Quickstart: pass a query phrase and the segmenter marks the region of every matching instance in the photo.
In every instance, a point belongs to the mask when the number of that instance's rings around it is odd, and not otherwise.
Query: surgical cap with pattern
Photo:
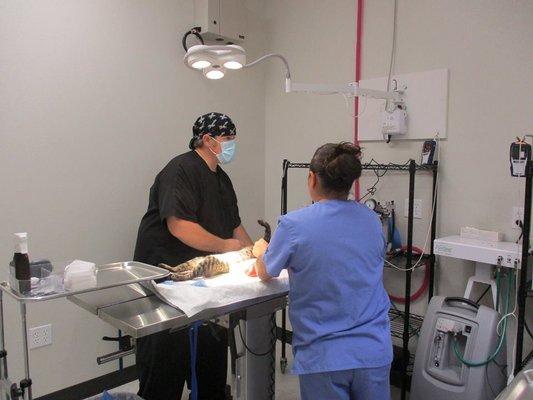
[[[195,141],[201,138],[204,134],[208,134],[213,137],[222,136],[232,136],[236,135],[236,128],[230,117],[224,114],[215,112],[211,112],[211,113],[203,115],[197,119],[193,126],[193,137],[190,142],[189,147],[193,150]]]

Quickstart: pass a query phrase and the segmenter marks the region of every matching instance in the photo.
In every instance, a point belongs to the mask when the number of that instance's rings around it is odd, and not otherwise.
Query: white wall
[[[181,35],[193,25],[193,1],[158,0],[142,1],[21,1],[5,0],[0,3],[0,207],[0,259],[4,261],[4,272],[12,255],[12,232],[29,231],[31,255],[59,260],[79,258],[101,263],[131,259],[139,221],[147,207],[149,189],[156,174],[170,158],[186,150],[195,117],[213,110],[227,113],[236,121],[239,137],[239,152],[236,162],[228,168],[238,193],[244,222],[254,236],[260,233],[254,221],[264,213],[264,85],[262,68],[244,71],[217,82],[209,82],[182,64]],[[99,367],[95,361],[96,356],[112,351],[116,347],[102,343],[101,336],[115,334],[113,329],[90,314],[64,300],[29,306],[29,327],[52,322],[54,345],[30,351],[35,396],[41,395],[95,377],[116,368],[116,363]],[[20,332],[15,305],[9,300],[7,306],[7,338],[11,378],[21,379]],[[256,1],[247,1],[250,30],[246,46],[251,56],[260,54],[264,45],[263,29],[256,13],[261,11],[262,5]]]
[[[354,81],[355,3],[351,0],[338,0],[332,1],[306,0],[286,1],[274,0],[267,3],[267,45],[269,51],[285,55],[291,67],[292,81],[302,83],[342,83]],[[266,185],[265,200],[267,217],[274,222],[280,211],[280,187],[282,163],[284,158],[294,162],[308,162],[316,148],[327,141],[353,140],[353,121],[346,108],[344,99],[340,96],[322,96],[294,93],[284,94],[284,73],[280,62],[272,59],[267,67],[266,82],[266,168],[265,173]],[[306,180],[301,178],[307,176],[307,171],[290,171],[289,209],[306,203]],[[297,195],[303,193],[303,198]]]
[[[508,146],[515,136],[531,132],[531,105],[533,101],[533,48],[531,40],[533,36],[533,5],[531,1],[461,0],[399,0],[396,72],[405,73],[442,68],[450,69],[448,131],[448,140],[442,143],[441,156],[438,231],[440,236],[456,234],[461,226],[473,226],[505,232],[507,240],[516,240],[518,232],[511,229],[511,208],[523,204],[523,181],[509,177]],[[334,83],[354,81],[355,1],[321,1],[303,0],[287,2],[269,1],[267,32],[269,50],[285,54],[291,63],[293,80],[297,82]],[[283,158],[298,162],[308,162],[317,146],[328,141],[352,140],[353,121],[346,111],[342,97],[283,93],[281,67],[272,64],[266,71],[266,181],[265,202],[268,216],[272,219],[279,214],[281,163]],[[369,0],[365,1],[362,70],[362,79],[385,76],[388,69],[391,45],[393,0]],[[472,264],[441,258],[438,271],[437,294],[458,295],[463,293],[467,278],[473,273]],[[404,162],[410,158],[418,159],[422,142],[384,143],[364,143],[364,160],[373,159],[384,162]],[[407,178],[400,174],[390,174],[382,179],[375,197],[379,200],[394,200],[398,206],[399,223],[405,242],[407,233],[402,204],[407,197]],[[423,246],[430,210],[430,177],[420,176],[417,180],[416,197],[423,200],[424,219],[415,222],[415,245]],[[290,171],[289,209],[308,203],[305,187],[306,172]],[[386,287],[395,294],[403,293],[403,273],[386,271]],[[371,174],[360,179],[362,194],[374,179]],[[414,289],[418,287],[422,274],[418,271],[413,278]],[[425,311],[425,302],[418,302],[414,309],[421,314]]]

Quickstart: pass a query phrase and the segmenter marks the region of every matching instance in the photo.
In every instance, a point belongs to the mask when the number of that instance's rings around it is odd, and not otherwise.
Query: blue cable
[[[395,221],[395,217],[391,216],[388,220],[388,239],[392,246],[392,250],[398,249],[402,247],[402,241],[400,233],[396,226]]]
[[[198,332],[199,328],[202,324],[201,320],[193,323],[189,331],[190,349],[190,354],[191,376],[191,400],[198,400],[198,386],[196,370],[197,351],[198,341]]]

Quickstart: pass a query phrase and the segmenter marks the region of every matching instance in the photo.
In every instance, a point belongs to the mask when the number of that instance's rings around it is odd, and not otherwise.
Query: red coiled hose
[[[410,301],[413,302],[419,299],[425,292],[428,288],[429,284],[429,268],[430,270],[429,260],[426,260],[425,264],[423,281],[419,289],[414,293],[410,297]],[[406,297],[400,297],[389,294],[389,297],[391,301],[399,303],[406,303]],[[417,247],[413,246],[413,253],[419,256],[423,254],[423,250]],[[403,251],[407,251],[407,246],[404,246],[400,249]]]

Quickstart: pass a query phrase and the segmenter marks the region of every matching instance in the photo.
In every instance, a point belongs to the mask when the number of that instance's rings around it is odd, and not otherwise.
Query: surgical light
[[[224,63],[224,67],[228,69],[236,70],[242,68],[243,66],[244,65],[237,61],[227,61]]]
[[[210,55],[204,51],[204,48],[209,47],[204,45],[195,45],[188,49],[185,61],[186,65],[194,69],[202,69],[210,67],[213,63],[212,59]]]
[[[191,67],[195,69],[203,69],[208,67],[211,66],[211,62],[207,60],[201,60],[200,58],[200,60],[192,62]]]
[[[202,45],[193,46],[187,49],[184,59],[185,66],[195,69],[201,69],[206,77],[210,79],[221,79],[225,74],[225,69],[237,70],[244,67],[246,63],[246,56],[245,51],[242,47],[235,45]]]
[[[205,45],[198,30],[196,28],[186,33],[183,40],[183,46],[186,51],[184,58],[184,64],[190,68],[198,70],[201,69],[206,77],[214,80],[223,78],[227,70],[235,70],[252,67],[267,59],[274,58],[280,59],[283,63],[285,68],[285,90],[287,93],[292,92],[301,92],[325,94],[341,94],[352,97],[365,97],[377,99],[383,99],[391,102],[397,106],[403,106],[404,102],[402,90],[386,90],[388,91],[360,88],[357,82],[345,84],[314,84],[292,83],[289,65],[285,57],[279,54],[267,54],[250,63],[246,63],[246,51],[240,46],[232,44],[226,45]],[[186,37],[191,34],[195,35],[201,41],[202,45],[197,45],[187,48],[185,41]]]
[[[217,80],[223,78],[225,74],[225,70],[224,68],[219,66],[220,65],[213,65],[203,70],[204,74],[208,79]]]

